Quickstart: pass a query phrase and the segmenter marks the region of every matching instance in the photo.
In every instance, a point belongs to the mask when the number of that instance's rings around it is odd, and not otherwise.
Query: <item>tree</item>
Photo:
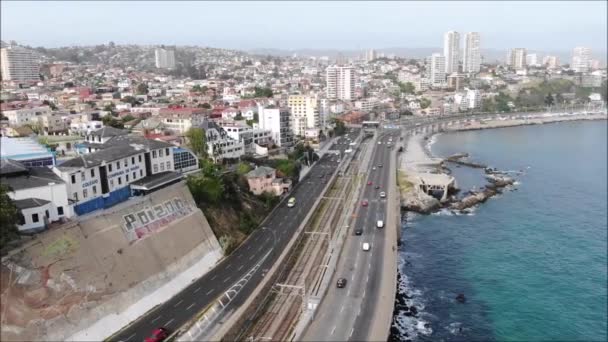
[[[148,93],[148,88],[147,84],[143,83],[139,83],[136,87],[136,93],[139,95],[147,95]]]
[[[0,250],[4,249],[7,244],[12,241],[18,239],[19,235],[17,225],[19,218],[19,212],[15,205],[8,195],[9,189],[5,184],[0,184]]]
[[[186,132],[186,136],[188,140],[188,145],[196,155],[203,158],[207,158],[207,150],[206,135],[203,129],[199,128],[191,128]]]
[[[125,103],[129,103],[133,106],[139,105],[140,103],[135,97],[131,96],[127,96],[120,100]]]
[[[254,87],[254,97],[273,97],[274,94],[273,93],[272,89],[271,89],[267,87],[256,87],[258,86]]]
[[[344,135],[342,134],[346,133],[346,128],[344,122],[335,118],[333,120],[335,127],[333,131],[333,134],[337,136]]]
[[[558,105],[563,104],[565,101],[564,97],[560,94],[558,94],[560,93],[556,94],[555,101]]]
[[[410,94],[414,94],[415,92],[415,86],[410,82],[402,83],[404,82],[400,82],[398,83],[401,93]]]
[[[234,120],[240,121],[244,119],[244,117],[243,117],[241,112],[239,112],[234,118]]]
[[[211,109],[211,105],[208,103],[203,103],[201,106],[202,108],[207,109]]]
[[[122,116],[122,121],[126,123],[127,122],[131,121],[135,119],[136,118],[131,115],[127,115],[123,117]]]
[[[193,92],[202,92],[202,90],[201,85],[197,85],[199,84],[196,85],[191,88],[192,93]]]
[[[251,172],[251,167],[249,164],[241,162],[237,166],[237,174],[241,176],[247,174],[250,170]]]
[[[545,105],[550,106],[552,106],[554,102],[554,99],[551,93],[549,93],[545,98]]]
[[[589,88],[577,87],[575,91],[575,97],[578,101],[583,102],[588,102],[589,100],[589,95],[591,94],[592,90]]]
[[[57,108],[57,106],[53,103],[47,100],[44,100],[43,103],[44,105],[48,105],[49,106],[51,110],[56,110]]]
[[[121,120],[117,120],[113,115],[109,114],[107,115],[105,115],[102,119],[104,126],[110,126],[115,128],[122,129],[124,128],[124,125],[122,121]]]
[[[209,205],[213,205],[218,203],[222,197],[224,190],[224,185],[220,177],[216,175],[206,175],[204,170],[201,170],[198,174],[192,175],[188,177],[187,184],[196,202],[199,204],[203,203]]]
[[[424,97],[423,96],[420,100],[420,105],[421,109],[425,109],[429,107],[432,101]]]

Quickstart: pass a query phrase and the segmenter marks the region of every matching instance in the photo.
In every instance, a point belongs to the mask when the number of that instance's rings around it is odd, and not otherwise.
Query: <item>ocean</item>
[[[416,315],[402,310],[395,316],[401,340],[432,341],[607,341],[607,233],[608,227],[607,121],[582,121],[440,134],[432,138],[429,144],[434,155],[443,157],[467,151],[471,160],[504,170],[522,171],[513,187],[481,204],[466,214],[456,214],[446,210],[430,215],[406,214],[402,226],[402,244],[400,248],[400,292],[406,296],[407,307],[416,306]],[[462,192],[485,184],[481,170],[449,165]],[[464,301],[455,300],[460,293],[464,296]]]

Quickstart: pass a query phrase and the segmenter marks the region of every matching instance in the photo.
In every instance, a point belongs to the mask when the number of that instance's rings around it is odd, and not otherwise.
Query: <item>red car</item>
[[[159,328],[154,330],[152,336],[149,337],[144,340],[146,342],[161,342],[166,339],[169,335],[168,331],[164,328]]]
[[[372,181],[368,181],[367,185],[372,185],[373,184]]]
[[[367,200],[363,200],[362,202],[362,206],[365,207],[369,206],[368,205],[368,201]]]

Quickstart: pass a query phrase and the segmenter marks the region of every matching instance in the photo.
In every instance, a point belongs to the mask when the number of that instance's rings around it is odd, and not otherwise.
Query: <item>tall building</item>
[[[521,70],[526,68],[526,58],[527,52],[525,48],[515,48],[510,50],[507,56],[507,64],[512,68],[516,70]]]
[[[18,81],[27,82],[40,81],[40,65],[35,55],[29,50],[16,46],[9,46],[0,49],[0,61],[2,77],[2,81]]]
[[[460,33],[453,31],[449,31],[444,34],[444,52],[443,54],[445,58],[445,73],[450,74],[454,72],[458,72],[458,68],[460,49]]]
[[[571,69],[577,72],[585,72],[589,71],[590,67],[591,57],[591,49],[587,47],[575,47],[573,50]]]
[[[292,119],[291,127],[294,135],[302,137],[304,136],[307,129],[320,129],[320,123],[319,108],[317,99],[313,96],[295,95],[290,95],[288,99],[288,106],[291,112],[291,121]]]
[[[464,37],[464,45],[463,68],[463,72],[468,73],[478,73],[480,70],[481,61],[480,44],[480,34],[477,32],[467,32]]]
[[[373,49],[371,49],[366,52],[366,61],[374,61],[372,60],[376,59],[376,51]]]
[[[337,99],[349,101],[355,99],[355,70],[351,67],[332,66],[327,68],[326,72],[327,90],[327,97],[330,99]]]
[[[527,54],[526,57],[526,65],[531,66],[537,66],[539,65],[538,60],[538,55],[535,53],[531,54]]]
[[[445,56],[438,53],[434,53],[430,58],[429,77],[430,81],[433,86],[440,85],[444,83],[446,79],[446,74],[445,70],[446,60]]]
[[[259,116],[259,124],[260,128],[271,131],[272,138],[275,144],[280,147],[289,147],[293,145],[293,136],[291,126],[291,117],[290,113],[287,109],[279,108],[272,106],[266,107],[260,106],[258,110]]]
[[[543,65],[547,67],[548,68],[556,68],[560,66],[560,61],[558,57],[556,56],[545,56],[543,59]]]
[[[163,48],[156,48],[155,51],[155,63],[157,68],[166,69],[175,69],[175,57],[174,50],[171,50]]]

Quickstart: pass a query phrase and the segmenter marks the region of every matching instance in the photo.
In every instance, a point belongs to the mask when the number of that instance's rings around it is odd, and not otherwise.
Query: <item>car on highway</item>
[[[383,167],[383,164],[379,164],[378,167],[381,168]]]
[[[378,228],[382,228],[384,227],[384,223],[383,220],[378,220],[377,223],[376,227]]]
[[[378,144],[381,145],[383,143],[380,141],[378,141]]]
[[[368,201],[367,200],[363,200],[362,202],[362,206],[365,207],[369,206],[368,205]]]
[[[337,281],[337,288],[344,288],[346,286],[347,280],[344,278],[339,278]]]
[[[377,185],[376,184],[375,189],[380,189],[380,187],[381,186]]]
[[[375,165],[372,169],[372,170],[376,170],[376,169]]]
[[[290,208],[295,206],[296,202],[296,201],[295,197],[290,197],[292,198],[289,198],[287,205],[287,207],[291,207]]]
[[[368,181],[367,186],[368,184],[368,186],[373,184],[373,182],[372,181]]]
[[[359,236],[362,235],[363,232],[361,228],[357,228],[355,231],[355,235]]]
[[[161,342],[165,340],[169,335],[167,329],[161,327],[156,329],[155,329],[150,337],[146,338],[145,338],[144,342]]]
[[[386,197],[386,193],[384,192],[380,192],[380,198],[385,198]]]
[[[363,243],[362,247],[363,251],[369,251],[370,249],[371,248],[369,243],[365,242],[366,243]]]

